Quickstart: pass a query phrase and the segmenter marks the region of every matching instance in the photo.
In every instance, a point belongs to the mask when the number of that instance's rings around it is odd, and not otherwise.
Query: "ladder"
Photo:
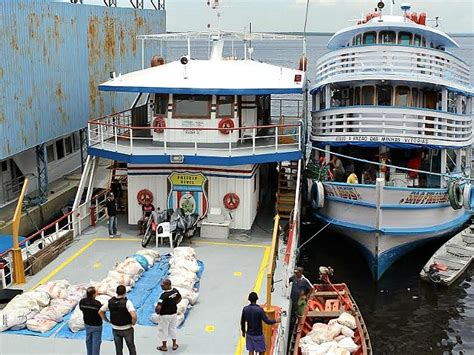
[[[285,218],[289,219],[292,211],[294,209],[296,190],[298,167],[298,161],[288,161],[286,162],[280,162],[278,166],[278,181],[276,201],[276,206],[277,212],[281,218]]]

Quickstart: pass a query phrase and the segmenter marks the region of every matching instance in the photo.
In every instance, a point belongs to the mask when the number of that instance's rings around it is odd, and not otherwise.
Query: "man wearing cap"
[[[266,348],[265,339],[263,335],[262,325],[262,321],[269,325],[279,323],[279,320],[272,320],[267,317],[263,309],[257,304],[258,296],[255,292],[251,292],[248,297],[250,304],[243,308],[241,319],[241,327],[242,335],[246,340],[246,347],[249,352],[249,355],[254,355],[256,351],[261,355],[265,354]]]
[[[313,287],[311,283],[303,274],[303,267],[297,267],[294,272],[294,276],[290,277],[289,281],[292,285],[290,297],[293,305],[292,310],[293,308],[293,313],[296,312],[297,307],[296,306],[300,297],[302,292],[307,296]]]

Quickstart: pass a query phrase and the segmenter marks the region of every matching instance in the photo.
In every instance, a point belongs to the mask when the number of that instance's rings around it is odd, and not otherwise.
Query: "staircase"
[[[123,212],[127,212],[128,208],[128,186],[127,165],[117,161],[113,161],[112,165],[109,167],[110,171],[109,188],[111,188],[112,182],[116,178],[120,184],[121,188],[121,192],[120,197],[117,201],[117,206],[119,211]]]
[[[285,162],[280,162],[278,166],[278,181],[276,201],[276,206],[277,212],[281,218],[289,218],[294,207],[297,185],[296,187],[297,181],[298,163],[299,162],[295,161]]]

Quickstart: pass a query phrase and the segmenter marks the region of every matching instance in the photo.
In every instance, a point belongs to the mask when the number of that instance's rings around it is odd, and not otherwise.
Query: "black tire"
[[[148,224],[146,229],[142,238],[142,243],[141,241],[142,247],[146,248],[149,243],[151,239],[152,233],[151,224]]]

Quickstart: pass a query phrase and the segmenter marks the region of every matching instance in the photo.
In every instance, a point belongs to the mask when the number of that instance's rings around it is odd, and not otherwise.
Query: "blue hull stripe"
[[[121,92],[148,93],[192,94],[209,95],[255,95],[278,94],[301,94],[304,90],[301,88],[264,88],[234,89],[212,88],[206,88],[202,89],[190,88],[156,87],[141,87],[119,86],[114,86],[100,85],[98,89],[102,91]]]
[[[212,156],[204,156],[184,155],[184,160],[182,164],[209,166],[234,166],[252,164],[260,164],[274,162],[299,160],[302,156],[302,151],[295,151],[293,152],[275,153],[255,155],[230,157]],[[90,155],[132,164],[170,164],[171,155],[133,155],[121,153],[90,147],[88,149],[88,154]]]

